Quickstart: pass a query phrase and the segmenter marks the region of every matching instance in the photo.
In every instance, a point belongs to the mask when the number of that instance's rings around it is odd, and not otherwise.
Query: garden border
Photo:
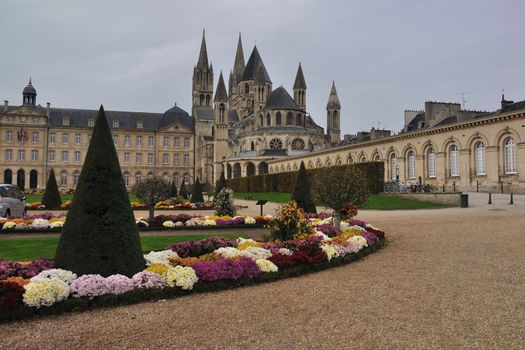
[[[265,272],[254,278],[244,278],[236,280],[224,280],[212,282],[197,281],[192,290],[184,290],[178,287],[165,287],[161,289],[139,289],[120,295],[105,295],[96,297],[91,300],[87,298],[70,298],[49,307],[44,307],[37,309],[23,305],[14,310],[0,313],[0,323],[4,323],[35,318],[42,316],[55,315],[67,312],[74,312],[92,310],[96,308],[111,307],[133,304],[140,302],[153,301],[199,293],[215,292],[258,284],[276,281],[281,279],[298,277],[319,271],[341,266],[359,260],[381,248],[389,242],[384,238],[379,240],[372,246],[363,248],[359,252],[346,255],[342,257],[334,258],[330,261],[316,264],[298,265],[275,272]]]

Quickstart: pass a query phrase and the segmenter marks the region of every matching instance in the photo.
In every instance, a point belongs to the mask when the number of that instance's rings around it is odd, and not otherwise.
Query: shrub
[[[149,177],[144,180],[135,184],[132,190],[140,201],[148,208],[149,214],[149,220],[152,221],[154,217],[154,210],[157,203],[162,201],[168,198],[170,194],[170,189],[168,185],[161,179],[157,177]]]
[[[192,194],[190,202],[193,203],[200,203],[204,202],[203,194],[202,190],[202,186],[199,180],[199,178],[197,178],[192,188]]]
[[[220,216],[235,216],[235,212],[236,212],[233,201],[233,191],[228,188],[223,188],[219,193],[214,201],[215,215]]]
[[[298,207],[296,202],[292,201],[287,204],[281,206],[278,215],[270,222],[269,227],[271,237],[280,241],[291,240],[297,235],[306,235],[315,233],[313,230],[308,224],[304,217],[304,213],[302,209]]]
[[[180,197],[187,200],[189,197],[188,189],[184,179],[183,178],[181,185],[180,184],[179,197]]]
[[[145,268],[145,263],[142,253],[141,244],[133,211],[130,204],[110,129],[102,106],[101,106],[93,131],[91,140],[77,186],[72,205],[68,213],[56,252],[55,261],[57,267],[72,271],[78,275],[97,274],[108,276],[115,274],[121,274],[131,276]]]
[[[51,210],[59,209],[62,203],[55,176],[54,170],[52,168],[49,175],[44,193],[42,199],[42,203],[46,209]]]
[[[226,181],[224,173],[224,171],[222,171],[219,179],[216,184],[214,199],[217,198],[218,195],[222,189],[226,187]]]

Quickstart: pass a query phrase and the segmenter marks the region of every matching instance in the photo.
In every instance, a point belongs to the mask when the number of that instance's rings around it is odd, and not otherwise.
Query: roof
[[[233,71],[238,79],[239,78],[240,78],[245,68],[245,64],[243,50],[241,37],[241,33],[239,33],[239,36],[237,48],[234,62],[234,66]]]
[[[174,106],[163,114],[162,118],[159,125],[158,129],[162,129],[166,127],[175,123],[178,123],[191,130],[195,129],[194,119],[184,110],[176,106]]]
[[[228,113],[228,120],[231,122],[238,122],[239,120],[239,118],[236,110],[229,110]]]
[[[200,70],[208,70],[209,67],[208,62],[207,50],[206,48],[205,35],[204,28],[202,38],[197,67]]]
[[[508,112],[525,108],[525,100],[521,101],[520,101],[505,105],[501,110],[501,112]]]
[[[300,62],[299,65],[295,80],[293,88],[294,90],[299,89],[307,89],[307,87],[302,69],[301,64]]]
[[[335,82],[333,82],[326,108],[329,109],[340,109],[341,107],[337,92],[335,85]]]
[[[280,87],[271,92],[268,96],[266,106],[269,109],[301,109],[289,94],[284,87],[280,86]]]
[[[28,84],[23,90],[23,94],[32,94],[36,95],[37,94],[36,89],[32,86],[31,77]]]
[[[204,120],[214,120],[213,109],[209,107],[198,107],[194,108],[194,114],[195,119]]]
[[[255,45],[254,48],[249,58],[245,68],[242,75],[241,81],[251,80],[255,80],[258,66],[261,66],[262,72],[264,79],[268,82],[272,82],[267,72],[261,57]]]
[[[410,131],[418,129],[420,122],[424,122],[425,120],[425,112],[417,114],[408,124],[407,127],[407,131]]]
[[[225,85],[222,73],[222,71],[221,70],[217,88],[214,99],[214,101],[228,101],[228,96]]]
[[[433,126],[440,126],[455,123],[458,121],[457,118],[457,116],[450,116],[446,118],[445,118],[435,125]]]

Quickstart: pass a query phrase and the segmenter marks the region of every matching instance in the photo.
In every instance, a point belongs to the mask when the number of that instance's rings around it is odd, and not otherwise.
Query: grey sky
[[[71,1],[39,1],[1,0],[0,5],[1,68],[0,81],[0,97],[18,105],[21,101],[21,92],[31,75],[38,93],[37,102],[43,105],[49,101],[55,107],[85,108],[96,109],[101,102],[109,110],[122,110],[164,112],[175,103],[191,112],[191,72],[197,61],[202,29],[206,28],[208,55],[213,64],[216,84],[221,69],[226,79],[233,64],[238,32],[242,32],[246,60],[256,42],[275,88],[282,84],[290,93],[299,61],[302,63],[307,85],[307,107],[319,125],[326,126],[325,108],[332,80],[335,80],[342,106],[342,134],[370,128],[380,122],[381,126],[397,131],[403,127],[403,109],[422,109],[425,100],[461,102],[461,93],[466,91],[467,109],[495,110],[498,106],[502,87],[508,99],[525,100],[523,69],[525,64],[524,21],[525,1],[429,1],[425,0],[371,1],[293,1],[276,0],[254,1]]]

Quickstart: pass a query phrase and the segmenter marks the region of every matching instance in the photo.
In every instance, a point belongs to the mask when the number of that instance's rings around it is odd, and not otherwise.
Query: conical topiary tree
[[[224,171],[222,171],[219,179],[216,184],[216,186],[214,198],[216,198],[222,189],[226,187],[226,181],[224,173]]]
[[[189,198],[188,189],[186,184],[184,180],[185,179],[183,179],[181,184],[179,192],[179,196],[182,196],[182,198],[187,199]]]
[[[126,189],[110,129],[102,106],[101,107],[93,131],[91,140],[74,196],[55,255],[55,263],[57,267],[72,271],[78,275],[87,274],[98,274],[105,276],[116,274],[131,276],[145,268],[145,262],[143,256],[137,227]]]
[[[177,197],[177,187],[175,183],[176,182],[172,182],[170,186],[170,194],[169,196],[174,198]]]
[[[300,168],[297,175],[296,181],[292,195],[292,200],[298,203],[298,207],[303,209],[307,213],[316,213],[316,207],[311,197],[309,176],[307,172],[305,167],[304,162],[301,162]]]
[[[200,182],[198,176],[194,184],[193,185],[192,190],[191,203],[200,203],[204,202],[203,194],[202,190],[202,186]]]
[[[58,209],[62,203],[55,176],[54,170],[52,168],[49,175],[44,193],[42,200],[42,204],[46,207],[44,208],[51,210]]]

